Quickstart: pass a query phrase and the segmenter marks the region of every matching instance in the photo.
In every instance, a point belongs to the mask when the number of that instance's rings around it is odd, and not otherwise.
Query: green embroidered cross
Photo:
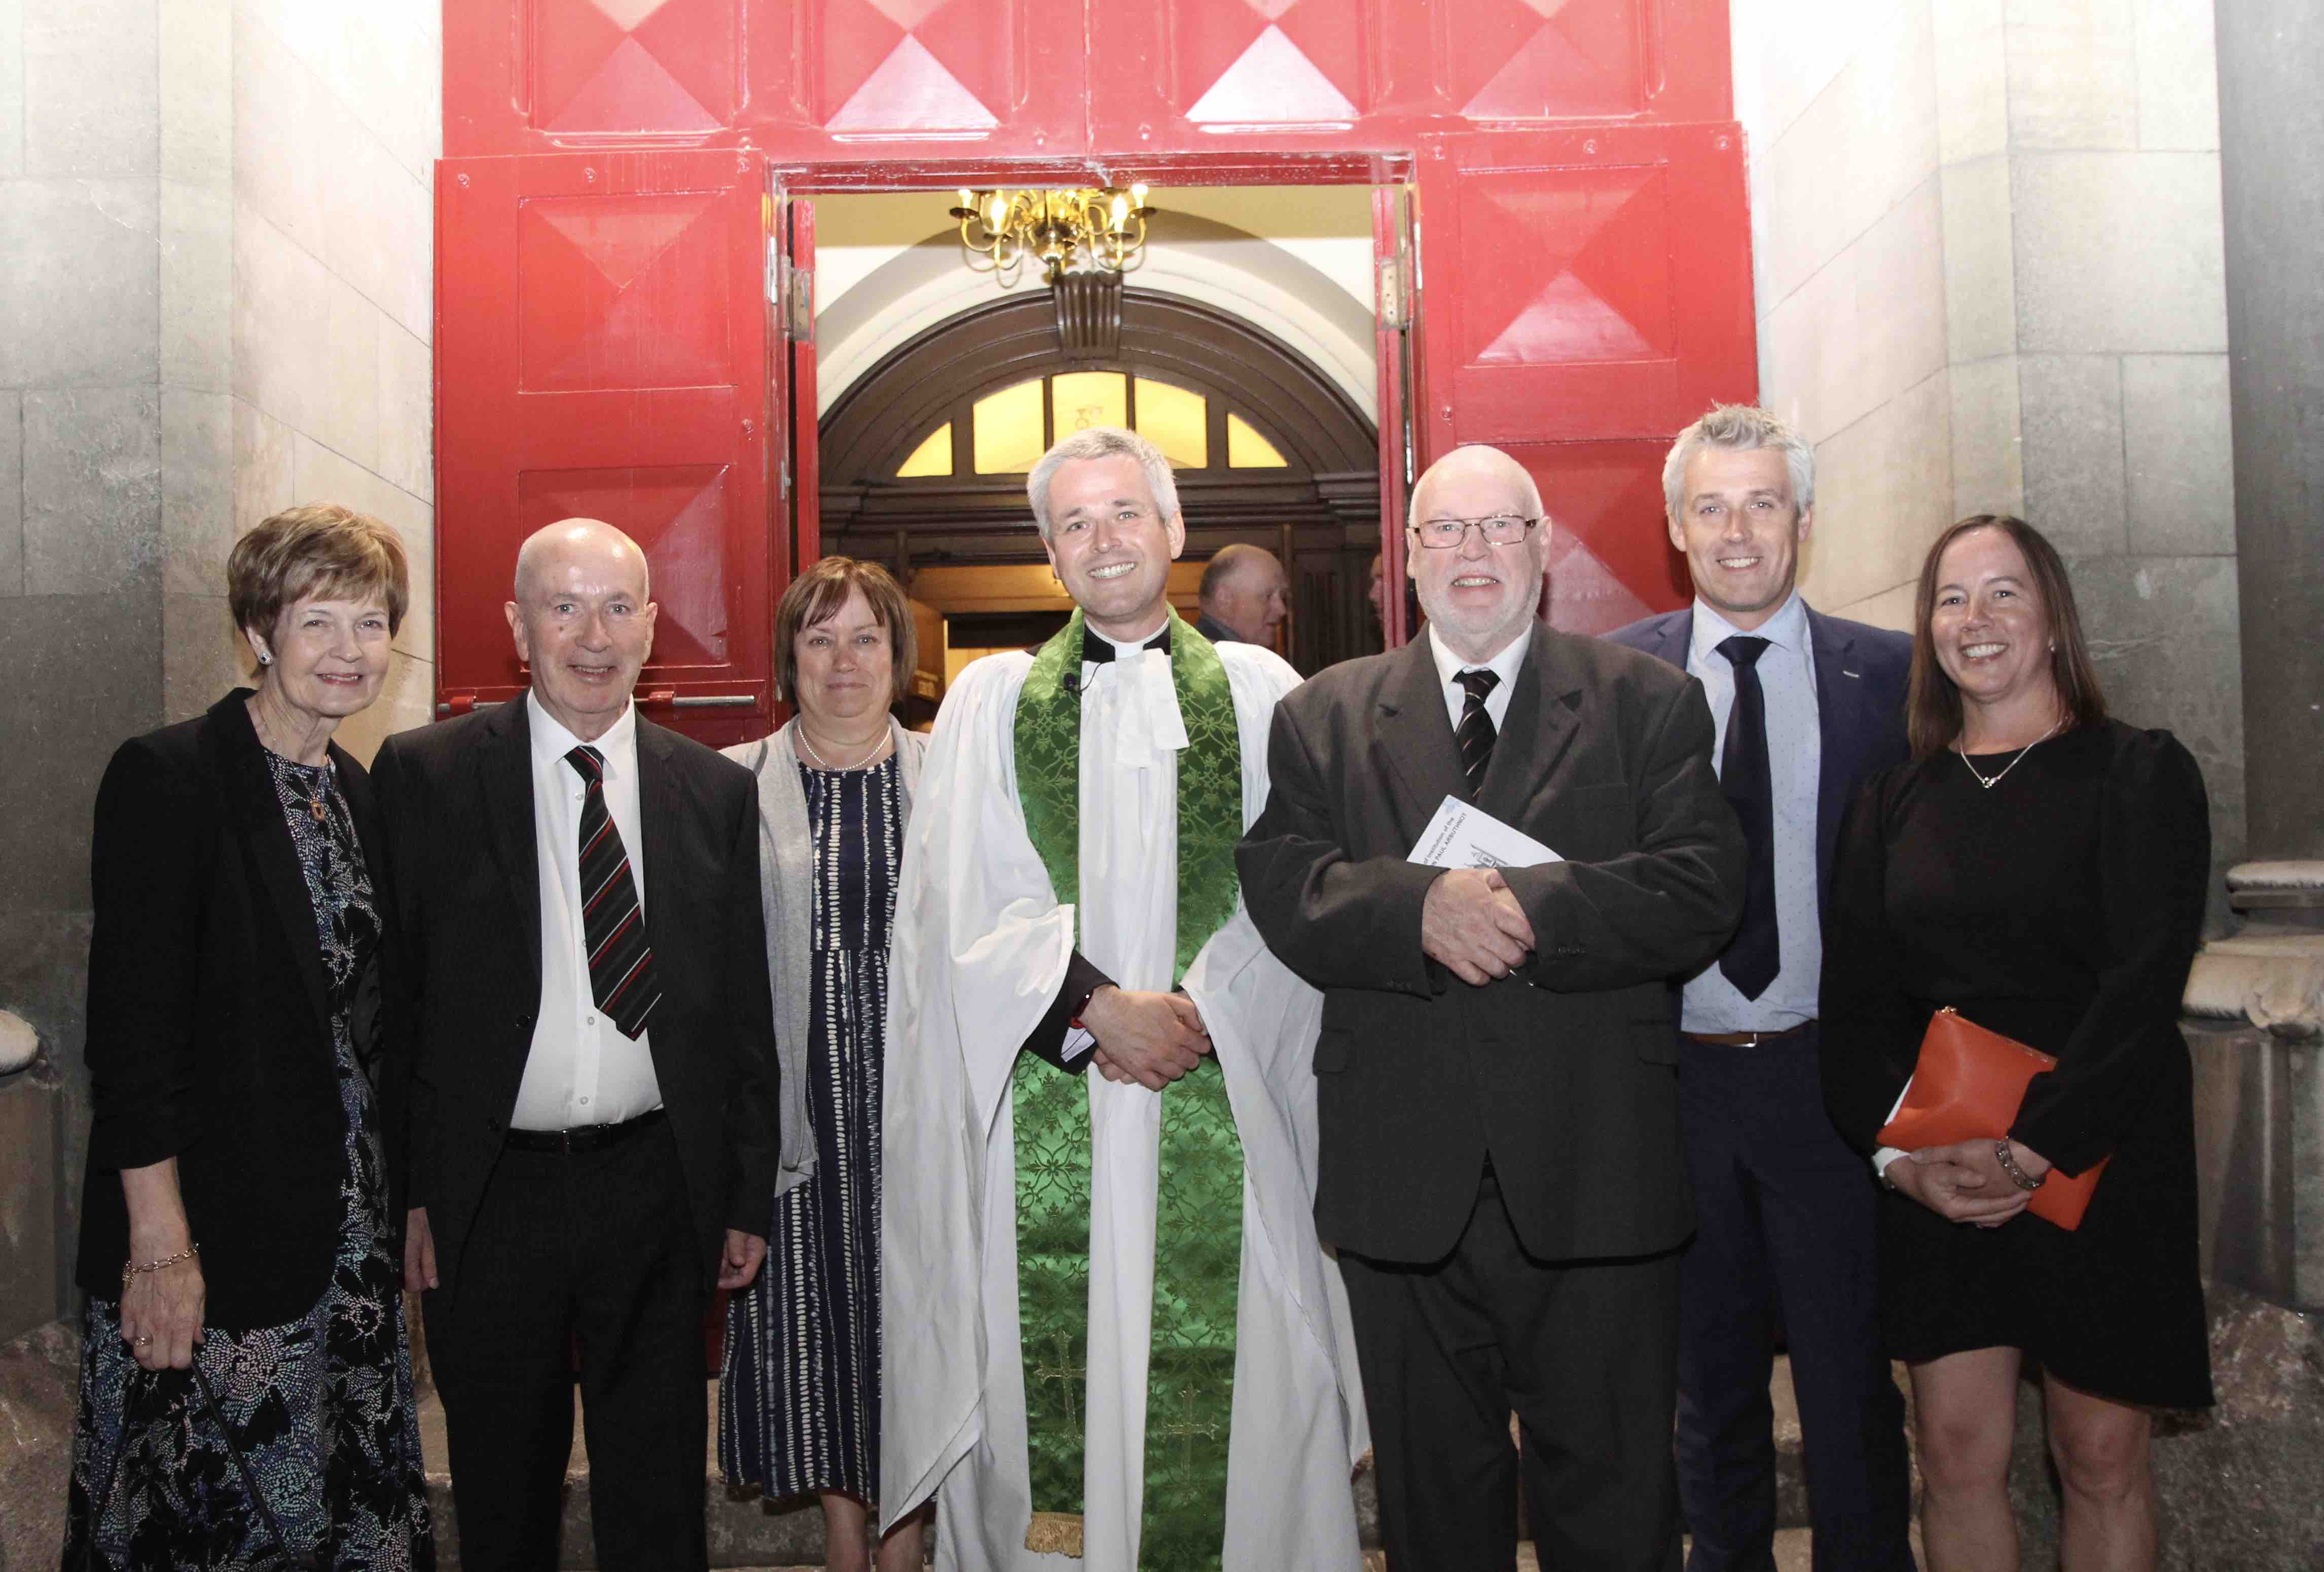
[[[1181,1400],[1181,1417],[1176,1420],[1155,1426],[1155,1433],[1161,1437],[1178,1439],[1180,1445],[1182,1466],[1191,1470],[1193,1465],[1193,1442],[1198,1437],[1205,1440],[1215,1440],[1222,1428],[1214,1421],[1199,1421],[1196,1417],[1199,1396],[1195,1388],[1190,1385],[1178,1388],[1177,1394]]]
[[[1086,1380],[1086,1369],[1072,1364],[1070,1341],[1063,1332],[1052,1334],[1049,1340],[1056,1347],[1055,1363],[1036,1364],[1033,1374],[1038,1382],[1057,1381],[1060,1384],[1069,1419],[1076,1424],[1080,1417],[1074,1384]]]

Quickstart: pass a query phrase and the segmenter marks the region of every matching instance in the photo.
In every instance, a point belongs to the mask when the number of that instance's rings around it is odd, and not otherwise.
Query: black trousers
[[[429,1356],[444,1406],[462,1566],[469,1572],[550,1572],[558,1566],[561,1492],[572,1441],[572,1349],[577,1338],[596,1565],[604,1572],[683,1572],[706,1567],[706,1403],[702,1334],[706,1295],[675,1145],[664,1122],[598,1151],[569,1155],[507,1150],[501,1154],[462,1252],[456,1281],[422,1299]]]
[[[1773,1572],[1777,1494],[1769,1383],[1779,1329],[1785,1338],[1800,1414],[1817,1572],[1910,1572],[1909,1500],[1903,1402],[1880,1342],[1875,1291],[1874,1178],[1867,1163],[1839,1138],[1823,1108],[1814,1027],[1793,1037],[1747,1048],[1680,1041],[1679,1105],[1700,1229],[1682,1256],[1677,1458],[1682,1498],[1693,1540],[1688,1572]]]
[[[1341,1254],[1378,1469],[1383,1546],[1394,1572],[1505,1572],[1514,1565],[1520,1471],[1508,1416],[1517,1414],[1533,1484],[1529,1497],[1541,1565],[1565,1572],[1677,1572],[1681,1533],[1671,1456],[1678,1270],[1675,1252],[1636,1260],[1546,1263],[1524,1252],[1489,1168],[1463,1237],[1443,1261],[1411,1265]]]

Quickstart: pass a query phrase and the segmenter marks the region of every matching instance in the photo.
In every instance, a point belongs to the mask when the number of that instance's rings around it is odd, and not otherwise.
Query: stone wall
[[[243,675],[224,602],[224,559],[236,531],[291,501],[337,501],[380,514],[401,531],[413,554],[416,598],[385,702],[344,735],[366,758],[383,731],[424,719],[433,680],[429,167],[440,144],[438,12],[424,0],[358,5],[337,0],[0,0],[0,1003],[38,1030],[49,1071],[0,1085],[10,1130],[47,1120],[55,1149],[51,1262],[17,1259],[0,1238],[0,1271],[42,1285],[27,1301],[66,1310],[88,1117],[81,1056],[90,809],[103,766],[121,740],[203,709]]]
[[[1953,519],[1985,510],[2023,513],[2068,554],[2111,704],[2126,720],[2172,728],[2200,760],[2212,795],[2218,866],[2236,860],[2244,842],[2244,749],[2216,79],[2210,0],[1733,0],[1737,109],[1749,140],[1763,400],[1799,421],[1819,450],[1820,504],[1802,582],[1819,607],[1891,627],[1909,624],[1913,581],[1930,539]]]

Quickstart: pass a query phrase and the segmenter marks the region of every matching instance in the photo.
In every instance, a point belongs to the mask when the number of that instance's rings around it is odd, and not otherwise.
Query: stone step
[[[715,1380],[705,1382],[711,1440],[705,1460],[710,1565],[720,1569],[820,1565],[824,1548],[822,1512],[812,1500],[778,1509],[746,1492],[730,1491],[717,1466],[715,1452],[717,1389]],[[1771,1387],[1777,1466],[1777,1522],[1786,1529],[1803,1529],[1808,1520],[1800,1428],[1786,1358],[1778,1357]],[[430,1384],[422,1384],[420,1408],[420,1430],[441,1572],[457,1572],[459,1563],[440,1402]],[[571,1572],[586,1572],[593,1558],[587,1458],[582,1438],[579,1396],[575,1397],[575,1442],[565,1481],[558,1566]],[[1378,1544],[1376,1485],[1368,1466],[1357,1480],[1356,1494],[1362,1543]]]

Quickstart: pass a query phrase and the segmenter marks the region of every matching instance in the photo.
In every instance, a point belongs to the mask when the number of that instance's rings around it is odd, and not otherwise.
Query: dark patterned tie
[[[1497,736],[1497,730],[1486,706],[1487,697],[1499,683],[1499,674],[1489,669],[1480,668],[1460,671],[1453,679],[1464,689],[1466,696],[1455,737],[1471,795],[1478,790],[1485,775]]]
[[[1720,960],[1720,970],[1747,999],[1757,999],[1773,981],[1781,965],[1774,877],[1772,785],[1764,692],[1756,664],[1770,645],[1766,639],[1736,634],[1716,647],[1733,666],[1735,693],[1723,748],[1720,774],[1723,793],[1739,818],[1748,850],[1743,918],[1736,936]]]
[[[598,749],[583,744],[564,756],[586,783],[578,831],[580,887],[593,998],[625,1037],[637,1039],[661,995],[629,856],[606,806],[604,787],[604,757]]]

